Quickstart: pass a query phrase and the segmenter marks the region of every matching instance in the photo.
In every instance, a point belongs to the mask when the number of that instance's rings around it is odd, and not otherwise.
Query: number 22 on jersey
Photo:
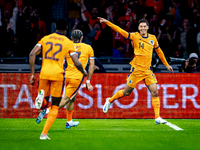
[[[50,45],[50,47],[45,53],[45,59],[49,59],[57,61],[59,61],[59,58],[56,58],[56,55],[62,51],[62,44],[57,43],[55,44],[51,43],[53,42],[46,42],[46,45]],[[55,47],[57,49],[50,58],[50,56],[47,56],[49,52],[51,52]]]

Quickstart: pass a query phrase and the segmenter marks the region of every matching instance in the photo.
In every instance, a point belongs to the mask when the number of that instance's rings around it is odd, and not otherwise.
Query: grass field
[[[35,119],[0,119],[0,150],[8,150],[6,149],[15,150],[51,150],[55,149],[60,150],[64,149],[69,150],[121,150],[125,150],[132,149],[130,150],[150,149],[154,150],[156,149],[177,150],[181,149],[182,150],[186,149],[195,150],[200,149],[200,119],[168,119],[166,120],[174,124],[183,129],[182,131],[177,131],[170,127],[166,125],[155,125],[153,119],[74,119],[80,122],[79,126],[69,129],[65,129],[66,119],[57,119],[54,123],[49,132],[49,137],[52,139],[43,141],[39,140],[39,137],[44,125],[46,118],[40,124],[36,124]]]

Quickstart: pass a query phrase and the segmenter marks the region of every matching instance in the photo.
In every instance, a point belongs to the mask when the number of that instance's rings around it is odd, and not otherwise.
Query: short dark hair
[[[56,29],[59,30],[66,30],[67,28],[67,24],[65,20],[63,19],[59,19],[56,23]]]
[[[81,30],[77,29],[76,29],[72,31],[71,36],[72,36],[74,41],[76,41],[81,40],[79,39],[83,36],[83,32]]]
[[[140,19],[138,22],[138,27],[140,23],[146,23],[149,27],[149,25],[148,21],[144,19]]]

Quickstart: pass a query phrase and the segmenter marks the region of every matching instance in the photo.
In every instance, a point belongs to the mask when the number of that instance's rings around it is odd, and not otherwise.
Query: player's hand
[[[127,8],[126,12],[127,13],[125,14],[130,16],[131,14],[131,9],[129,8]]]
[[[87,90],[92,91],[93,90],[93,86],[89,83],[86,83],[86,86]]]
[[[108,21],[105,19],[100,17],[96,17],[99,19],[100,23],[106,23]]]
[[[83,75],[86,76],[87,76],[87,71],[85,69]]]
[[[35,75],[32,74],[30,78],[30,84],[34,85],[32,84],[34,84],[36,80]]]
[[[171,72],[171,70],[174,74],[173,68],[171,66],[167,66],[167,70]]]

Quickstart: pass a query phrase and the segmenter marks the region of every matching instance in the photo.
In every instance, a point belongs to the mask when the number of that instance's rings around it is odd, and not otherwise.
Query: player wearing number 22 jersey
[[[33,49],[30,54],[31,77],[30,81],[32,85],[35,81],[34,70],[35,57],[42,51],[42,66],[39,78],[39,82],[38,95],[36,99],[35,104],[37,109],[43,109],[47,106],[50,94],[52,97],[52,105],[49,113],[44,127],[40,137],[41,140],[50,138],[47,135],[47,133],[57,116],[59,107],[59,104],[61,100],[64,84],[64,79],[65,71],[63,66],[65,57],[69,55],[70,55],[75,65],[82,73],[82,74],[86,75],[86,74],[82,67],[81,63],[80,63],[76,54],[73,42],[70,40],[65,36],[66,32],[66,24],[65,20],[61,19],[59,19],[56,24],[56,33],[53,33],[42,38],[38,43]]]
[[[73,110],[75,98],[78,91],[83,81],[84,77],[82,73],[77,69],[69,53],[68,53],[66,57],[67,64],[67,68],[65,72],[65,89],[64,96],[62,97],[66,97],[70,99],[70,100],[67,104],[66,110],[67,118],[66,128],[71,128],[72,126],[76,126],[80,123],[77,121],[72,121]],[[71,37],[73,41],[77,56],[78,56],[79,59],[84,69],[89,61],[89,69],[88,76],[86,82],[86,87],[88,90],[92,90],[93,88],[90,83],[90,80],[92,76],[94,69],[94,56],[92,47],[89,45],[81,42],[83,38],[83,34],[81,30],[76,30],[72,31]],[[43,114],[43,110],[42,110],[37,118],[38,122],[36,123],[40,123],[42,119],[48,112],[49,111],[45,111]],[[65,103],[62,103],[64,98],[63,98],[59,106],[61,109],[64,105],[65,107]],[[45,109],[48,110],[48,109],[49,108]]]

